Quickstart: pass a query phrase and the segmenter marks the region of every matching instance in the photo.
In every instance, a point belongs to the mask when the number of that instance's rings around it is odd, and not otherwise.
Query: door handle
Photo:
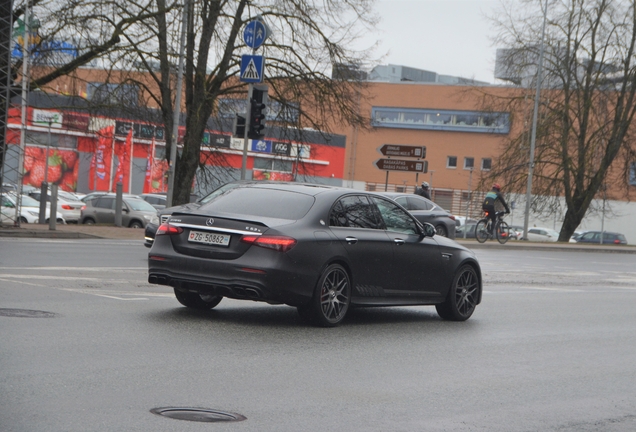
[[[353,244],[357,243],[358,239],[354,237],[349,237],[349,236],[345,238],[345,241],[349,244]]]
[[[404,243],[405,245],[405,241],[402,239],[401,239],[397,238],[399,239],[394,239],[394,243],[399,246],[403,245]]]

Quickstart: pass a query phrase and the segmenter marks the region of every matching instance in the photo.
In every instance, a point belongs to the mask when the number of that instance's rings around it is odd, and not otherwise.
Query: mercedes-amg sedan
[[[482,282],[480,267],[474,254],[454,241],[436,234],[433,225],[420,223],[407,211],[393,200],[378,194],[343,188],[295,183],[247,183],[228,188],[201,206],[174,211],[158,229],[149,256],[149,283],[173,286],[177,301],[189,308],[212,309],[225,297],[295,306],[303,320],[319,326],[334,326],[340,324],[351,307],[417,305],[434,305],[442,319],[462,321],[470,317],[481,300]]]

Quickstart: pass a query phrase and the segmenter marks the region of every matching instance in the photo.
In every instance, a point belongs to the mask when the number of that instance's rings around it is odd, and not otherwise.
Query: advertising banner
[[[98,131],[98,141],[91,163],[89,171],[89,181],[90,189],[94,191],[106,191],[110,190],[111,160],[112,159],[114,135],[114,126],[109,126]]]
[[[70,192],[76,192],[77,179],[79,166],[77,151],[73,150],[50,148],[47,155],[46,149],[38,146],[27,145],[25,149],[24,164],[24,171],[23,184],[39,188],[41,187],[42,182],[47,181],[50,185],[57,184],[60,189]]]

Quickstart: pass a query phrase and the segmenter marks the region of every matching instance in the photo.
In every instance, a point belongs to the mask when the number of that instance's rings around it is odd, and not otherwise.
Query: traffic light
[[[250,119],[248,133],[248,138],[258,140],[264,137],[263,129],[265,128],[265,113],[267,101],[268,90],[268,86],[254,86],[252,90],[252,96],[250,100]]]
[[[238,112],[235,116],[232,131],[233,131],[233,135],[238,138],[244,138],[245,134],[246,121],[246,117],[244,113],[238,114]]]

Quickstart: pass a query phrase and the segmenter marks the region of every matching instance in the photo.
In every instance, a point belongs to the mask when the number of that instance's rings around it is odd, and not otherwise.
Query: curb
[[[475,240],[471,241],[470,240],[456,239],[456,242],[469,249],[495,249],[500,250],[506,248],[510,250],[539,251],[554,251],[583,252],[606,253],[636,254],[636,247],[632,246],[594,245],[578,245],[574,243],[564,244],[558,244],[552,243],[548,244],[542,243],[528,243],[523,241],[509,242],[503,245],[496,242],[492,242],[480,243]]]
[[[62,239],[84,239],[107,238],[103,237],[79,232],[40,230],[7,229],[0,229],[0,237],[30,238],[39,238]]]

